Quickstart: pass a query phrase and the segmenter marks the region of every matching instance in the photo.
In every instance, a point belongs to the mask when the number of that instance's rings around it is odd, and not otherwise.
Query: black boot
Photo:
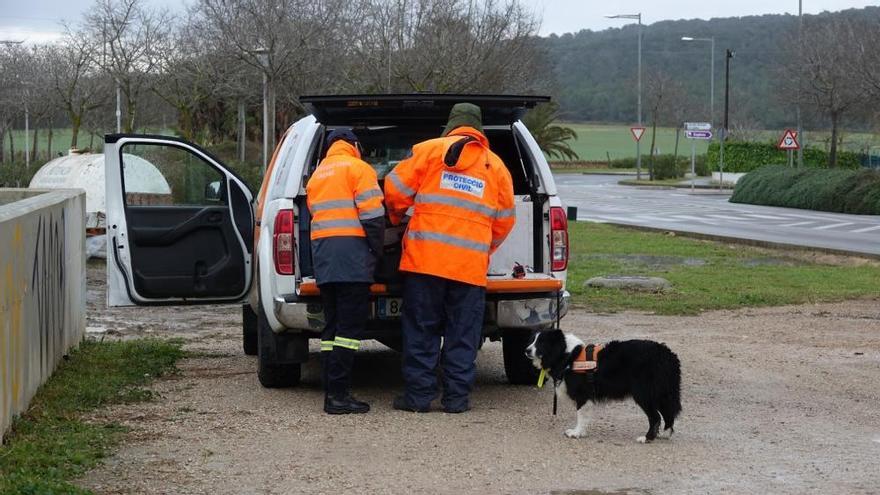
[[[326,414],[361,414],[369,412],[370,408],[369,404],[358,400],[352,397],[350,393],[346,393],[333,396],[329,394],[325,395],[324,410]]]

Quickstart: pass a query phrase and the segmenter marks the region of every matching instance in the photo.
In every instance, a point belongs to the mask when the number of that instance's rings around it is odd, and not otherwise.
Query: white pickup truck
[[[257,199],[237,175],[201,147],[169,136],[118,134],[105,136],[108,300],[109,306],[217,304],[243,302],[243,341],[245,353],[258,355],[258,380],[266,387],[294,386],[299,382],[301,366],[309,357],[309,339],[319,339],[324,319],[319,294],[313,275],[309,238],[310,219],[304,187],[319,161],[324,138],[335,127],[353,127],[364,147],[364,159],[376,169],[380,182],[417,142],[438,136],[454,103],[470,102],[482,107],[485,132],[492,148],[512,173],[516,203],[516,226],[491,259],[483,335],[488,339],[502,342],[505,370],[511,384],[534,383],[536,372],[523,353],[531,331],[550,328],[568,309],[569,293],[564,290],[569,252],[566,215],[546,159],[520,118],[530,108],[549,99],[543,96],[405,95],[312,96],[299,98],[311,112],[288,128],[274,152]],[[394,349],[400,347],[401,274],[396,270],[401,248],[401,229],[388,228],[384,252],[372,290],[372,311],[367,335]],[[127,193],[125,183],[135,183],[137,174],[156,172],[142,165],[144,159],[154,166],[168,183],[170,194]],[[512,277],[515,264],[526,266],[525,278]]]

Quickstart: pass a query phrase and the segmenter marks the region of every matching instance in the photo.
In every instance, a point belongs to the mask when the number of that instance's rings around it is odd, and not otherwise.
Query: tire
[[[525,349],[531,342],[533,333],[529,330],[515,329],[503,330],[502,339],[503,357],[505,370],[509,383],[516,385],[533,385],[537,383],[539,372],[533,365],[531,360],[525,356]]]
[[[284,388],[296,386],[300,382],[301,376],[301,363],[278,363],[271,360],[269,354],[272,347],[262,344],[259,340],[266,338],[276,338],[261,308],[257,317],[258,353],[258,367],[257,371],[258,379],[261,385],[266,388]]]
[[[258,354],[258,316],[251,308],[249,304],[244,304],[242,307],[242,336],[243,350],[246,355],[253,356]]]

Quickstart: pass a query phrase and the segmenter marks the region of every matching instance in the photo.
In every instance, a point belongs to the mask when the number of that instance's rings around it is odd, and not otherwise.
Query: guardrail
[[[0,442],[15,415],[24,412],[37,390],[51,374],[63,356],[81,341],[85,328],[86,284],[85,266],[85,193],[81,190],[56,190],[0,189]]]

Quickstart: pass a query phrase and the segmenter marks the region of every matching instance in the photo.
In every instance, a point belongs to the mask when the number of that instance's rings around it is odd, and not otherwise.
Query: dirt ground
[[[516,387],[505,384],[500,343],[487,343],[478,357],[478,379],[471,412],[452,416],[439,411],[419,415],[391,410],[391,399],[402,387],[397,354],[375,343],[359,354],[355,394],[373,404],[368,416],[324,416],[316,358],[305,365],[301,387],[271,391],[260,387],[255,376],[256,359],[240,352],[240,307],[105,309],[102,265],[89,265],[89,330],[93,339],[151,336],[183,336],[187,347],[207,354],[181,362],[182,373],[155,383],[156,401],[104,410],[96,419],[118,421],[133,430],[119,451],[80,482],[99,493],[543,493],[547,494],[880,493],[880,300],[715,312],[696,317],[664,317],[634,313],[600,315],[574,309],[562,325],[588,341],[649,337],[666,343],[679,355],[683,366],[683,410],[673,438],[644,445],[634,442],[647,428],[645,417],[631,401],[597,407],[586,439],[566,439],[562,431],[575,423],[572,406],[561,402],[559,416],[551,416],[551,388]]]

